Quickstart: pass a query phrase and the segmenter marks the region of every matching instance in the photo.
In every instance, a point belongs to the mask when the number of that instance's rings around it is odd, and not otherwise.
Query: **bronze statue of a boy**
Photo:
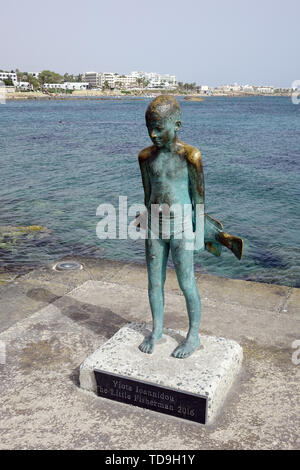
[[[146,110],[146,123],[153,145],[142,150],[138,156],[144,190],[144,202],[148,212],[148,235],[145,241],[148,281],[149,300],[153,319],[153,328],[151,334],[139,346],[140,350],[146,353],[152,353],[156,342],[162,337],[164,308],[164,285],[166,277],[166,267],[170,250],[180,287],[185,297],[189,321],[189,330],[186,338],[174,351],[172,355],[177,358],[187,358],[200,346],[199,329],[201,314],[201,302],[194,275],[194,250],[207,250],[217,256],[221,255],[222,245],[230,249],[239,260],[242,256],[243,246],[242,239],[223,232],[221,223],[204,213],[204,180],[201,154],[198,149],[179,140],[176,135],[181,125],[181,115],[179,103],[171,96],[161,95],[152,101]],[[168,211],[169,226],[166,232],[163,219]],[[191,211],[186,211],[185,207],[190,207]]]

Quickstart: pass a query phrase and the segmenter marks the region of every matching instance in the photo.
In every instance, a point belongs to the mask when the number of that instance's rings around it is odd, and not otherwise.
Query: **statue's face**
[[[181,122],[176,120],[175,116],[170,116],[170,117],[153,120],[147,123],[148,132],[151,139],[153,143],[156,147],[161,148],[168,147],[172,143],[173,143],[176,137],[176,133],[180,126]]]

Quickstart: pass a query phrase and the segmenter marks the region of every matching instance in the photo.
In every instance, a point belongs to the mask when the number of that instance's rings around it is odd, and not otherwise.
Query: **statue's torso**
[[[190,204],[191,202],[189,191],[189,183],[188,166],[187,161],[184,155],[181,155],[176,152],[160,151],[149,158],[147,162],[151,188],[150,200],[149,204],[167,204],[171,206],[174,204],[180,204],[183,208],[184,204]]]

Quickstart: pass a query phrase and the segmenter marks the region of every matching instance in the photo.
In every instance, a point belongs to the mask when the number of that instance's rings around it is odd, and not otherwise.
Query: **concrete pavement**
[[[67,273],[55,271],[49,266],[38,269],[0,286],[0,339],[6,348],[6,364],[0,365],[0,449],[276,449],[294,449],[300,447],[299,430],[300,421],[299,390],[300,366],[292,362],[293,342],[300,339],[300,289],[223,278],[202,274],[196,274],[203,307],[201,333],[235,339],[244,349],[244,360],[242,372],[231,392],[223,411],[212,425],[204,426],[100,398],[78,388],[78,369],[81,362],[120,328],[130,321],[151,321],[147,295],[147,278],[145,266],[105,260],[75,259],[84,264],[84,270]],[[166,305],[165,324],[168,328],[187,330],[187,317],[184,299],[179,289],[174,271],[168,270],[166,285]]]

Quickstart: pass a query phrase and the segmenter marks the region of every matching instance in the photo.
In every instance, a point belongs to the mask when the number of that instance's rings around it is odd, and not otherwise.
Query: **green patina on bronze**
[[[219,257],[224,246],[231,250],[239,260],[242,256],[243,246],[243,239],[224,233],[222,224],[207,214],[204,215],[204,234],[197,226],[199,220],[195,216],[195,209],[196,205],[204,207],[205,193],[202,157],[198,149],[181,141],[176,137],[181,125],[181,115],[179,103],[172,97],[167,95],[160,95],[151,102],[146,111],[146,123],[153,145],[142,150],[139,155],[139,161],[144,191],[144,202],[149,214],[152,205],[169,206],[176,204],[183,208],[187,204],[192,205],[193,209],[192,223],[196,242],[198,237],[204,237],[204,249]],[[189,320],[189,330],[186,338],[173,352],[173,357],[182,358],[190,356],[199,346],[199,329],[201,314],[201,303],[194,275],[194,261],[193,250],[186,250],[187,239],[183,230],[181,238],[177,238],[175,233],[170,232],[170,237],[166,239],[160,236],[156,238],[148,237],[145,242],[147,267],[148,271],[148,287],[149,299],[153,320],[153,330],[140,346],[141,351],[152,354],[156,341],[162,338],[164,309],[164,285],[166,277],[166,267],[170,250],[179,283],[185,297]],[[151,217],[148,222],[151,226]]]

